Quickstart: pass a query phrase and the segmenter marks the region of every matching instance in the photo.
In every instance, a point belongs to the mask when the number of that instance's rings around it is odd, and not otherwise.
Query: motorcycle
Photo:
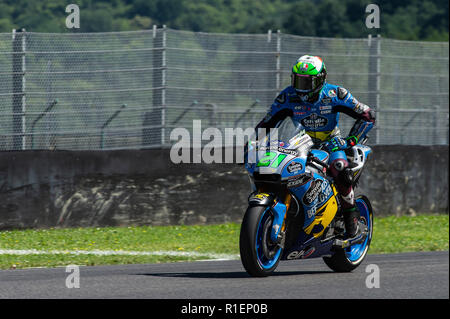
[[[355,199],[360,215],[359,226],[363,228],[362,236],[350,241],[346,235],[339,196],[331,177],[327,175],[329,154],[320,147],[313,148],[314,144],[312,139],[301,124],[288,117],[276,126],[276,134],[270,133],[261,140],[249,140],[245,164],[253,190],[248,199],[248,207],[243,218],[239,240],[241,261],[245,269],[251,276],[260,277],[269,276],[277,267],[280,261],[322,257],[328,267],[337,272],[350,272],[360,265],[368,252],[373,232],[373,212],[368,198],[362,194]],[[361,142],[346,151],[353,177],[353,183],[356,188],[363,167],[372,149]]]

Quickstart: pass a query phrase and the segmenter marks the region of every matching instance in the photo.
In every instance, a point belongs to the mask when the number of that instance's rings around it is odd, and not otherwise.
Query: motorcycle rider
[[[375,123],[375,112],[368,106],[360,102],[345,88],[327,83],[327,71],[323,61],[319,56],[304,55],[299,58],[292,68],[291,79],[291,85],[281,91],[270,108],[265,118],[256,127],[256,131],[260,128],[273,128],[281,120],[288,116],[300,122],[306,129],[306,133],[311,136],[316,146],[324,142],[325,150],[330,153],[329,164],[330,168],[328,173],[332,176],[341,198],[345,227],[349,239],[355,239],[360,236],[362,232],[358,226],[358,222],[360,214],[356,206],[352,184],[353,175],[349,168],[349,164],[344,150],[355,145],[360,141],[364,139]],[[346,138],[341,137],[338,125],[339,113],[344,113],[357,120]]]

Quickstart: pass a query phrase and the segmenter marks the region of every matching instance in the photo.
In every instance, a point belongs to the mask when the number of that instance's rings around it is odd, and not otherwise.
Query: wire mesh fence
[[[192,132],[193,120],[202,119],[202,128],[215,127],[222,131],[226,128],[243,128],[254,127],[266,113],[279,91],[288,86],[291,67],[298,57],[304,54],[322,55],[327,66],[329,82],[345,87],[359,100],[374,108],[377,113],[377,124],[370,134],[370,144],[418,144],[425,145],[448,144],[449,138],[448,98],[449,74],[448,43],[401,41],[377,37],[360,39],[302,37],[270,31],[266,34],[217,34],[174,30],[163,27],[150,30],[127,32],[56,34],[25,32],[0,33],[0,150],[58,149],[69,150],[131,149],[166,147],[174,144],[169,135],[175,127],[184,127]],[[348,132],[354,120],[341,115],[341,131]]]

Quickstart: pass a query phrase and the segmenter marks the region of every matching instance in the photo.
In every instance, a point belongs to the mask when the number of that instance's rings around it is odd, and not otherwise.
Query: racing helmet
[[[303,95],[308,94],[314,94],[320,91],[324,85],[326,81],[327,73],[325,65],[320,57],[308,55],[304,55],[300,57],[292,68],[291,81],[291,85],[298,93]]]

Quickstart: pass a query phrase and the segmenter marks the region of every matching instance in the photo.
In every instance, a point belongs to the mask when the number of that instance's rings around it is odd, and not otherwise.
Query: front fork
[[[286,215],[290,205],[293,196],[289,193],[287,193],[283,201],[276,199],[273,195],[261,192],[257,192],[256,194],[252,196],[249,200],[249,205],[266,206],[270,206],[274,215],[274,218],[270,235],[271,241],[281,246],[284,246],[284,237],[286,224],[285,223]]]
[[[291,194],[288,193],[284,199],[284,203],[280,201],[275,201],[272,207],[272,211],[274,212],[274,219],[271,232],[271,240],[276,243],[284,245],[284,237],[286,225],[285,221],[287,212],[289,208],[292,199]]]

